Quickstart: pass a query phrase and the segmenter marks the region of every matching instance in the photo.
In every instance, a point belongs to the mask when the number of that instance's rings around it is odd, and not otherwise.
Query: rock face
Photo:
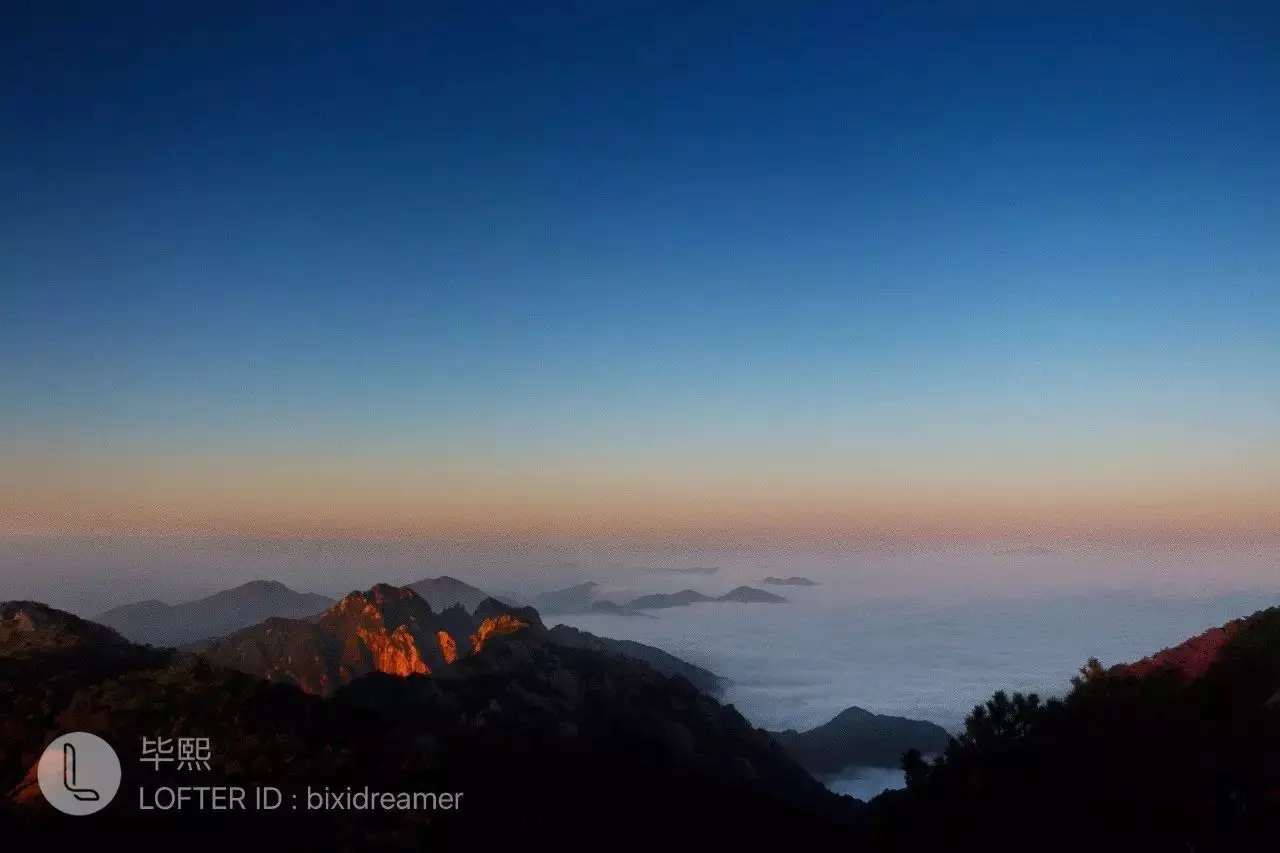
[[[950,739],[948,732],[938,725],[925,721],[875,714],[857,707],[850,707],[825,724],[804,732],[790,730],[774,733],[774,738],[805,768],[816,774],[831,774],[853,766],[900,768],[904,753],[913,748],[926,755],[943,752]]]
[[[542,629],[538,617],[487,598],[478,603],[476,616],[470,614],[458,603],[438,613],[413,589],[380,584],[365,592],[352,592],[315,620],[272,619],[211,643],[200,652],[206,658],[239,670],[301,687],[305,691],[325,696],[356,678],[375,672],[401,676],[430,674],[457,661],[464,650],[467,655],[478,654],[491,639],[528,628]]]
[[[479,654],[491,637],[508,635],[528,627],[529,623],[521,620],[509,614],[503,614],[483,619],[476,631],[470,638],[474,654]]]
[[[111,627],[131,641],[159,646],[179,646],[227,634],[259,623],[271,617],[302,618],[317,615],[334,604],[333,599],[315,594],[298,592],[276,581],[263,580],[251,582],[195,601],[174,605],[152,600],[115,608],[97,616],[94,621]]]
[[[458,656],[456,642],[450,633],[443,630],[437,631],[437,641],[446,664],[452,664],[457,660]]]

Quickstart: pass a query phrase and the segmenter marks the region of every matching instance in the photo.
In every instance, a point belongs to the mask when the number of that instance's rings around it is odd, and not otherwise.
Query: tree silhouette
[[[861,849],[892,851],[930,850],[991,844],[992,832],[1031,838],[1040,853],[1095,848],[1135,851],[1195,850],[1201,853],[1259,853],[1276,849],[1280,823],[1280,703],[1267,704],[1280,686],[1280,607],[1255,616],[1199,679],[1189,680],[1169,668],[1148,670],[1140,677],[1124,669],[1107,670],[1093,657],[1081,667],[1066,696],[1042,701],[1039,695],[997,692],[973,710],[944,753],[930,762],[914,751],[903,756],[906,790],[875,800]]]

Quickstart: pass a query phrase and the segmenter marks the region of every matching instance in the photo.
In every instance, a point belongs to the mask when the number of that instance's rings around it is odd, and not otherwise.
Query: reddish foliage
[[[1246,619],[1237,619],[1222,626],[1211,629],[1176,646],[1164,650],[1134,663],[1121,665],[1119,669],[1122,673],[1139,677],[1145,677],[1160,669],[1172,668],[1188,680],[1193,680],[1204,675],[1215,661],[1223,648],[1245,625]]]

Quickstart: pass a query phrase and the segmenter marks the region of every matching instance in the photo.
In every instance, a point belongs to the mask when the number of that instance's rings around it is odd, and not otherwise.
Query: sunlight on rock
[[[456,643],[453,638],[447,631],[442,630],[437,632],[437,640],[444,659],[447,664],[453,664],[457,659],[457,648]]]
[[[521,629],[528,627],[528,623],[520,620],[508,614],[503,614],[498,616],[485,619],[480,625],[476,633],[471,636],[474,654],[479,654],[489,637],[510,634]]]
[[[358,635],[372,654],[375,670],[385,673],[405,676],[413,674],[428,674],[429,670],[418,649],[413,636],[406,626],[400,625],[389,637],[384,631],[372,632],[362,628],[358,630]]]

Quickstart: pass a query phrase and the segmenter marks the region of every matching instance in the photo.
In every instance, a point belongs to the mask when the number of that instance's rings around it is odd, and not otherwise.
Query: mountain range
[[[296,591],[277,581],[260,579],[189,602],[170,604],[153,599],[117,607],[94,616],[94,621],[112,628],[131,641],[149,645],[181,647],[196,650],[206,647],[212,640],[258,624],[270,618],[301,619],[316,618],[335,603],[335,599],[313,593]],[[473,613],[487,598],[508,606],[533,606],[541,613],[553,615],[591,612],[624,616],[651,618],[645,611],[705,601],[752,603],[780,603],[786,599],[745,585],[716,598],[689,590],[673,594],[644,595],[623,604],[600,598],[598,584],[591,581],[534,595],[529,602],[513,594],[494,595],[454,577],[429,577],[407,585],[439,613],[456,606]]]
[[[270,617],[303,618],[319,614],[334,604],[334,600],[325,596],[294,591],[278,581],[258,580],[190,602],[172,605],[156,600],[150,600],[114,608],[94,617],[94,621],[113,628],[125,637],[140,643],[162,646],[180,646],[222,635],[255,624]]]
[[[271,618],[210,643],[202,654],[135,644],[111,628],[30,601],[0,603],[0,790],[9,791],[0,812],[8,838],[36,838],[59,849],[116,833],[179,832],[192,849],[226,849],[266,833],[285,832],[291,843],[331,849],[458,849],[481,845],[573,849],[621,840],[632,849],[706,843],[750,849],[791,839],[838,849],[906,852],[991,844],[993,837],[1022,838],[1037,851],[1074,851],[1092,846],[1131,851],[1263,851],[1275,848],[1280,812],[1280,607],[1260,611],[1135,662],[1107,667],[1091,659],[1061,699],[998,692],[968,715],[963,730],[944,740],[936,727],[851,709],[810,732],[764,732],[676,670],[674,659],[644,660],[645,650],[542,623],[537,611],[484,598],[471,613],[459,602],[438,610],[413,589],[381,585],[352,593],[313,619]],[[133,745],[157,735],[207,738],[216,748],[211,770],[198,784],[276,786],[294,796],[314,788],[465,792],[469,808],[437,813],[142,814],[136,794],[156,786],[192,784],[175,770],[143,768]],[[126,795],[92,821],[61,821],[40,796],[33,769],[49,739],[65,730],[99,731],[121,750]],[[892,751],[911,743],[900,758],[907,785],[864,803],[831,793],[813,777],[854,756],[863,764],[875,735]]]
[[[544,614],[577,613],[590,611],[600,601],[597,597],[598,583],[588,581],[566,588],[543,593],[534,597],[531,604]]]
[[[591,612],[648,617],[647,610],[684,606],[689,604],[710,602],[763,603],[781,603],[787,601],[783,597],[748,586],[740,586],[720,596],[710,596],[688,589],[675,593],[659,593],[643,595],[621,603],[600,597],[600,585],[590,580],[572,586],[538,594],[530,599],[530,604],[544,614],[567,614]],[[685,572],[703,573],[702,570],[679,570]]]
[[[807,587],[820,585],[817,582],[802,576],[778,577],[770,576],[764,578],[761,582],[767,585]]]
[[[257,676],[296,685],[309,693],[327,695],[358,678],[376,672],[398,675],[429,675],[462,658],[477,654],[491,638],[523,629],[541,633],[546,631],[535,611],[507,607],[493,598],[480,601],[473,615],[460,603],[454,603],[437,612],[412,586],[400,588],[380,583],[366,592],[352,592],[314,621],[275,617],[204,646],[201,653],[207,659]]]
[[[67,727],[107,734],[122,752],[125,790],[183,783],[176,769],[145,769],[129,746],[157,734],[207,737],[217,752],[201,784],[273,785],[289,791],[375,785],[381,790],[466,791],[472,811],[390,821],[385,815],[310,815],[310,823],[281,817],[295,843],[398,849],[420,844],[494,844],[514,838],[535,846],[565,845],[628,825],[628,839],[659,843],[678,825],[689,838],[746,840],[771,832],[843,833],[860,804],[825,790],[768,735],[679,675],[667,676],[636,656],[613,653],[580,634],[547,632],[536,613],[485,599],[472,615],[456,604],[438,613],[412,589],[381,585],[347,595],[317,620],[273,618],[215,642],[199,654],[132,644],[115,631],[33,602],[7,602],[0,610],[0,786],[11,792],[1,816],[58,845],[100,836],[105,827],[158,830],[167,824],[142,816],[135,796],[124,797],[82,837],[75,833],[86,825],[59,821],[37,792],[34,767],[52,731]],[[232,843],[254,825],[223,814],[220,823],[195,815],[182,822],[196,844]]]
[[[710,596],[688,589],[673,593],[660,593],[641,596],[629,602],[626,607],[635,610],[660,609],[685,606],[692,604],[717,602],[730,603],[784,603],[788,600],[783,597],[748,586],[740,586],[720,596]]]

